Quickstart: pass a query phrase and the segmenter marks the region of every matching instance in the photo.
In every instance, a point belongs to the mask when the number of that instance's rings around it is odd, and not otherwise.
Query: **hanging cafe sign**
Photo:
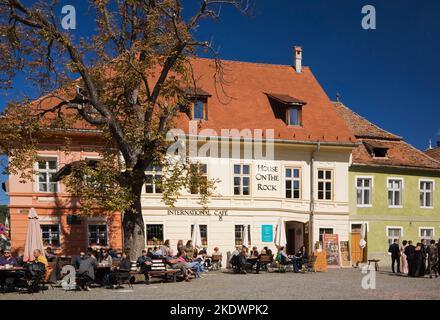
[[[223,217],[228,215],[228,211],[226,210],[213,210],[205,209],[207,210],[201,209],[171,209],[169,210],[168,211],[168,215],[177,215],[198,216],[217,216],[219,217],[219,221],[223,221]]]

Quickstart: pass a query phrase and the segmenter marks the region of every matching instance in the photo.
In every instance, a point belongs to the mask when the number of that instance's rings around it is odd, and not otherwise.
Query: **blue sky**
[[[253,17],[244,17],[230,8],[222,8],[220,22],[204,22],[197,34],[201,39],[210,40],[220,49],[220,56],[225,59],[282,64],[292,64],[292,45],[297,44],[302,45],[304,65],[310,66],[330,98],[335,99],[336,93],[340,93],[342,101],[355,111],[385,129],[402,136],[411,144],[420,149],[426,149],[429,139],[440,140],[440,64],[439,60],[440,44],[440,0],[256,0]],[[83,0],[65,0],[60,3],[75,5],[78,17],[76,35],[85,35],[92,29],[92,19]],[[377,15],[377,29],[365,31],[361,28],[362,8],[366,4],[375,6]],[[0,95],[0,110],[12,98],[29,89],[24,80],[20,79],[15,83],[15,89],[7,95]],[[189,0],[187,8],[192,9],[199,0]],[[4,194],[0,193],[0,204],[7,200]],[[3,182],[6,177],[0,177]]]

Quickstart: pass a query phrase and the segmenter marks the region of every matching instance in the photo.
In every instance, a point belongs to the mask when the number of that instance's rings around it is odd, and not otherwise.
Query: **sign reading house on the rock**
[[[227,216],[228,211],[226,210],[211,210],[205,209],[207,210],[199,209],[171,209],[169,210],[168,211],[168,215],[178,215],[199,216],[210,216],[214,215],[219,217],[219,221],[222,221],[223,217],[223,216]]]
[[[276,165],[257,164],[255,167],[256,171],[254,178],[256,183],[255,182],[257,192],[262,192],[266,193],[269,192],[278,193],[280,186],[280,167]]]

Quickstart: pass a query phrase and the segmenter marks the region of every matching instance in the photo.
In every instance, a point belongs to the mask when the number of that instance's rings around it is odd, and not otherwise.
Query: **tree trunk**
[[[145,235],[144,222],[142,214],[141,198],[140,193],[134,197],[134,202],[132,210],[127,210],[124,214],[122,225],[123,227],[124,251],[130,254],[130,260],[135,260],[141,255],[141,251],[145,248]]]

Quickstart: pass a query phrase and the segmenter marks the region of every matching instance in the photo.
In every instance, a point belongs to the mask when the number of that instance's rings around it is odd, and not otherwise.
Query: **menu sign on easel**
[[[325,248],[326,252],[327,267],[340,267],[341,263],[340,262],[340,256],[339,239],[337,234],[324,234],[323,237],[323,248]]]

